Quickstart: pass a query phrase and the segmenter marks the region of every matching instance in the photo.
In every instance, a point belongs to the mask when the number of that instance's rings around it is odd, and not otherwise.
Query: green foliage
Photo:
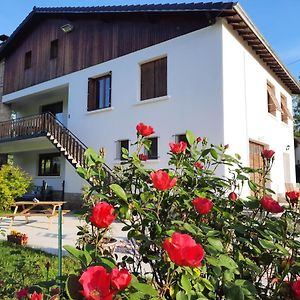
[[[300,214],[288,202],[283,213],[274,215],[265,211],[260,204],[260,198],[266,194],[273,194],[266,186],[274,159],[264,159],[264,168],[255,170],[241,166],[239,155],[231,156],[226,153],[226,146],[210,145],[205,137],[201,142],[191,132],[187,131],[188,148],[186,152],[175,154],[171,153],[168,173],[177,178],[177,183],[173,188],[161,191],[156,189],[152,184],[150,174],[153,170],[145,168],[139,157],[142,147],[149,144],[147,139],[139,135],[136,144],[136,152],[128,156],[126,162],[114,171],[119,181],[109,185],[104,184],[107,180],[103,167],[103,158],[90,149],[86,154],[86,169],[79,169],[79,174],[91,182],[92,186],[86,194],[86,208],[89,212],[96,201],[106,201],[113,205],[118,213],[118,220],[124,224],[123,230],[133,245],[134,255],[124,255],[121,262],[114,261],[109,255],[100,256],[95,249],[89,247],[90,240],[80,252],[70,248],[67,250],[81,262],[82,272],[90,265],[103,265],[109,270],[114,266],[125,266],[135,276],[129,288],[120,295],[121,299],[186,299],[190,300],[203,299],[292,299],[290,288],[286,288],[285,281],[294,281],[300,274],[299,234]],[[163,241],[169,238],[175,232],[190,234],[197,243],[202,245],[205,251],[205,256],[201,266],[195,268],[178,266],[172,262],[162,247]],[[199,215],[193,206],[192,200],[197,197],[209,198],[214,204],[213,208],[207,215]],[[254,196],[243,198],[239,197],[235,202],[227,198],[231,191],[240,192],[244,186],[249,188]],[[223,168],[228,168],[230,176],[226,177],[217,176],[219,168]],[[255,184],[249,178],[252,173],[260,174],[261,181]],[[96,234],[92,243],[95,246],[102,237]],[[204,169],[194,167],[197,162],[204,166]],[[146,274],[142,272],[143,266],[148,270]],[[89,223],[88,211],[85,219]],[[109,259],[110,264],[102,260]]]
[[[2,209],[4,210],[9,208],[14,202],[16,198],[21,196],[26,193],[29,188],[31,187],[32,181],[31,177],[18,167],[8,164],[2,166],[0,170],[0,210]]]
[[[19,289],[26,287],[38,286],[39,288],[43,288],[45,294],[54,287],[57,287],[57,282],[56,278],[57,274],[57,257],[38,250],[32,249],[2,241],[0,241],[0,272],[1,276],[0,291],[0,299],[16,299],[15,294]],[[66,279],[66,274],[75,273],[79,268],[79,264],[69,257],[65,257],[63,260],[63,275]]]

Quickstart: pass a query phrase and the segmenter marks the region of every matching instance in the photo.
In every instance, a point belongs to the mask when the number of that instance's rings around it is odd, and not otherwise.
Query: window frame
[[[182,141],[186,143],[187,143],[188,146],[188,141],[186,137],[186,136],[185,132],[184,134],[176,134],[175,137],[175,143],[180,143]]]
[[[168,60],[167,56],[162,56],[140,63],[140,97],[139,95],[140,101],[145,101],[157,98],[164,97],[168,95]]]
[[[125,160],[122,156],[123,152],[122,154],[122,148],[124,148],[128,150],[129,153],[130,145],[130,140],[128,139],[121,139],[123,140],[118,140],[117,143],[117,152],[116,159],[121,161],[125,161]],[[122,146],[123,141],[124,142],[127,142],[127,147]]]
[[[43,154],[39,154],[38,169],[38,176],[60,176],[61,170],[61,154],[59,153],[41,153]],[[54,159],[57,158],[58,158],[59,162],[59,165],[58,172],[54,172],[53,167],[54,169]],[[45,164],[47,160],[50,160],[50,173],[46,172],[46,168]]]
[[[110,72],[103,75],[97,77],[89,78],[88,81],[88,96],[87,111],[90,111],[106,109],[111,107],[112,99],[111,100],[112,82],[112,73]],[[103,102],[103,106],[101,106],[100,91],[101,93],[100,84],[101,81],[105,82],[104,83],[104,88],[102,93],[105,97],[102,102]],[[109,79],[108,94],[108,100],[107,102],[106,95],[107,91],[106,80]]]
[[[159,137],[155,136],[156,137],[148,137],[147,140],[150,140],[152,142],[150,148],[150,150],[149,150],[145,148],[144,149],[144,154],[147,155],[149,161],[150,160],[155,160],[159,159]],[[152,141],[155,140],[156,140],[156,155],[151,155],[151,149],[153,146],[154,145]]]
[[[53,40],[50,43],[50,60],[56,59],[58,56],[58,52],[59,40],[57,39]]]
[[[28,51],[25,53],[24,60],[24,70],[30,69],[32,66],[32,51],[30,51],[32,50]]]

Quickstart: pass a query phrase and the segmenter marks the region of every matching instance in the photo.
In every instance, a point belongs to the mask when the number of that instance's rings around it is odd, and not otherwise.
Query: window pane
[[[59,176],[60,174],[60,154],[54,153],[51,153],[47,154],[41,154],[39,157],[39,176]]]
[[[148,157],[150,159],[157,159],[158,157],[158,138],[156,137],[152,138],[149,138],[149,139],[152,143],[150,149],[145,151],[145,153]]]
[[[124,160],[123,156],[122,158],[123,151],[122,153],[122,148],[124,148],[129,151],[129,140],[123,140],[119,141],[119,146],[118,153],[119,151],[117,158],[121,160]]]

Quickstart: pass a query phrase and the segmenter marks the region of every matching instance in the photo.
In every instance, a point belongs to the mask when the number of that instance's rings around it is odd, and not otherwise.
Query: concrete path
[[[58,218],[53,218],[52,223],[53,224],[49,226],[50,223],[48,218],[43,216],[31,216],[27,225],[24,217],[16,217],[14,221],[13,225],[11,229],[19,231],[27,234],[29,238],[28,242],[28,246],[34,248],[40,249],[48,253],[57,254],[58,240]],[[63,245],[70,245],[75,246],[77,238],[78,227],[81,223],[77,217],[69,213],[64,216],[63,233]],[[124,232],[120,231],[124,224],[116,223],[112,223],[112,236],[116,238],[122,244],[126,238]],[[10,232],[9,226],[10,224],[10,218],[2,218],[0,224],[0,228],[5,230],[8,235]],[[6,236],[4,237],[0,235],[0,239],[6,239]],[[65,250],[63,254],[66,254]]]

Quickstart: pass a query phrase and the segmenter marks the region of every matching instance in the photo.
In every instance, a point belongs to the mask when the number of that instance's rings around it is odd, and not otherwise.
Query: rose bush
[[[80,250],[70,247],[65,248],[81,262],[82,269],[75,275],[70,276],[67,282],[69,299],[81,299],[80,290],[86,299],[168,299],[185,300],[208,299],[297,299],[299,290],[297,282],[300,271],[299,213],[294,208],[288,194],[286,204],[282,205],[275,200],[274,192],[267,187],[270,171],[275,159],[275,151],[267,150],[262,151],[263,168],[255,170],[241,166],[239,155],[231,156],[226,153],[228,146],[209,145],[207,138],[197,138],[190,131],[186,132],[187,145],[170,145],[169,168],[157,171],[145,168],[143,156],[144,149],[150,149],[151,141],[146,138],[155,131],[151,126],[141,123],[136,126],[138,141],[131,146],[137,150],[130,155],[126,149],[122,150],[124,162],[113,171],[114,183],[107,184],[108,175],[104,168],[104,158],[91,149],[86,150],[86,168],[78,168],[78,173],[90,182],[91,186],[85,195],[85,219],[87,223],[85,229],[80,231],[81,235],[88,235],[88,239],[83,239]],[[109,216],[107,227],[114,218],[124,224],[123,229],[132,246],[132,250],[121,258],[108,251],[101,251],[101,242],[107,229],[93,221],[96,208],[104,202],[111,206],[102,217]],[[219,169],[223,170],[226,166],[229,177],[220,177],[216,175]],[[248,187],[252,196],[244,197],[241,191]],[[253,174],[259,174],[260,182],[252,182]]]

